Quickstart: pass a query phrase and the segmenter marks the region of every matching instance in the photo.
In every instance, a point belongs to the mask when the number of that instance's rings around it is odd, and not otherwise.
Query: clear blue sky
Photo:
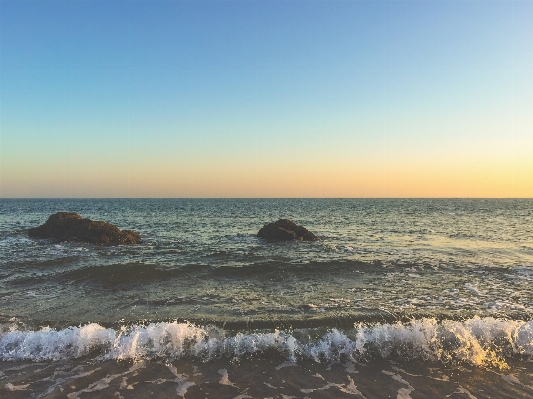
[[[0,0],[0,117],[0,196],[375,196],[533,196],[533,1],[12,1]]]

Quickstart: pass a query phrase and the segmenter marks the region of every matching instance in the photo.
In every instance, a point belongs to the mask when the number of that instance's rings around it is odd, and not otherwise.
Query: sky
[[[122,1],[0,0],[0,197],[533,197],[533,1],[360,1],[310,0]]]

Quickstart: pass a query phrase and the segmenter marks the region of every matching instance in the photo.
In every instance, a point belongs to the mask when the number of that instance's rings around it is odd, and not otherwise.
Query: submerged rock
[[[305,228],[297,225],[289,219],[279,219],[278,221],[267,224],[259,230],[257,236],[272,241],[287,241],[291,240],[312,241],[318,240],[319,238]]]
[[[75,241],[106,245],[133,244],[140,242],[141,238],[139,234],[130,230],[121,230],[112,224],[101,221],[93,221],[89,219],[85,219],[76,213],[60,212],[50,216],[44,225],[29,229],[28,234],[30,237],[41,238],[51,238],[60,241]]]

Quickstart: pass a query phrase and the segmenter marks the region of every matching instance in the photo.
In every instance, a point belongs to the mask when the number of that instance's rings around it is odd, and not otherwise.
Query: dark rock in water
[[[29,229],[28,234],[30,237],[41,238],[51,238],[60,241],[77,241],[105,245],[134,244],[140,242],[141,238],[139,234],[130,230],[121,230],[117,227],[111,224],[100,221],[93,221],[89,219],[85,219],[76,213],[60,212],[50,216],[45,224],[38,227]]]
[[[275,222],[267,224],[259,230],[257,236],[272,241],[287,241],[292,240],[315,241],[319,238],[305,228],[297,225],[289,219],[281,219]]]

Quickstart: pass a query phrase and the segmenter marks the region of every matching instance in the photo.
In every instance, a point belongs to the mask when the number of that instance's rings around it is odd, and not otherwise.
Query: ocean
[[[533,199],[0,199],[0,398],[311,398],[533,398]],[[43,224],[51,214],[62,211],[75,212],[93,220],[102,220],[141,233],[142,244],[111,247],[29,238],[28,229]],[[263,225],[281,218],[292,219],[321,238],[315,242],[268,242],[255,235]]]

